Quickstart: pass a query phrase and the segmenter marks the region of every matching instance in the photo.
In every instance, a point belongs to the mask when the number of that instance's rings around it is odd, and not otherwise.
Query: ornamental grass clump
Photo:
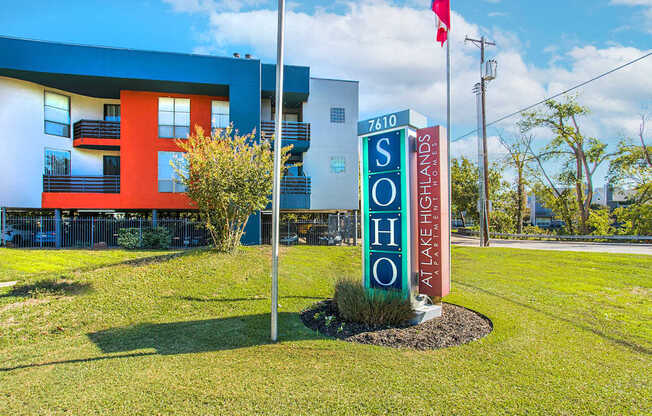
[[[404,298],[400,291],[380,291],[368,292],[360,282],[344,279],[338,281],[335,286],[334,300],[341,318],[347,321],[364,324],[370,327],[397,326],[405,324],[415,316],[409,299]]]

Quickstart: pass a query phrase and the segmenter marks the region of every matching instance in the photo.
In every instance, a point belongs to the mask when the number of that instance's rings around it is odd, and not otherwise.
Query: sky
[[[476,116],[473,86],[479,79],[479,50],[463,38],[485,36],[497,44],[487,49],[487,57],[498,60],[498,77],[489,84],[487,94],[487,121],[492,121],[652,51],[652,0],[560,0],[537,1],[509,0],[451,0],[452,16],[451,46],[452,66],[452,155],[475,158],[475,135],[460,137],[475,128]],[[360,119],[411,107],[427,116],[433,124],[445,124],[445,52],[435,41],[435,20],[429,8],[430,0],[316,0],[312,1],[287,1],[286,32],[286,64],[311,66],[311,76],[360,80]],[[20,2],[0,0],[0,35],[64,42],[154,50],[230,56],[233,52],[250,53],[266,62],[274,63],[276,54],[276,0],[114,0],[110,1],[70,0],[58,2],[34,0]],[[638,130],[641,112],[652,112],[652,61],[650,57],[577,90],[579,103],[589,107],[592,113],[581,121],[584,133],[608,142],[612,151],[621,137],[633,137]],[[495,135],[500,134],[508,139],[517,134],[515,117],[489,128],[489,152],[495,160],[505,153]],[[550,133],[535,131],[538,143],[545,143]],[[606,171],[605,166],[596,173],[596,181],[603,184]]]

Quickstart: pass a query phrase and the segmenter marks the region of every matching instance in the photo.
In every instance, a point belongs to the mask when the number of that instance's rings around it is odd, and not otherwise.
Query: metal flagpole
[[[451,166],[451,120],[451,71],[450,48],[450,29],[447,33],[446,45],[447,85],[447,142],[448,164],[448,204],[449,226],[449,238],[448,242],[449,246],[449,268],[450,266],[449,277],[452,270],[452,249],[450,251],[452,227],[452,208],[451,201],[452,189]]]
[[[278,335],[278,269],[279,247],[279,226],[280,204],[280,186],[281,164],[282,132],[283,88],[283,62],[284,40],[284,0],[278,0],[277,53],[276,78],[275,126],[274,147],[274,162],[273,183],[272,206],[272,272],[271,305],[271,339],[273,342],[277,341]]]

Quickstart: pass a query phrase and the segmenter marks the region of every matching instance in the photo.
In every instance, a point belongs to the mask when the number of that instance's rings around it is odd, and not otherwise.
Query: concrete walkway
[[[541,250],[567,251],[590,252],[616,253],[627,254],[652,255],[652,244],[607,243],[552,241],[524,240],[505,240],[494,239],[490,240],[490,247],[498,247]],[[472,237],[452,235],[452,245],[479,247],[479,238]]]

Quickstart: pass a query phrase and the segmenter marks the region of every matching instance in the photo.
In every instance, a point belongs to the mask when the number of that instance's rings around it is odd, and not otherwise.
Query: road
[[[590,252],[617,253],[627,254],[652,255],[652,244],[605,243],[584,242],[550,241],[524,240],[505,240],[493,239],[489,241],[491,247],[498,247],[543,250],[567,251]],[[460,246],[479,246],[479,239],[474,237],[452,235],[452,244]]]

